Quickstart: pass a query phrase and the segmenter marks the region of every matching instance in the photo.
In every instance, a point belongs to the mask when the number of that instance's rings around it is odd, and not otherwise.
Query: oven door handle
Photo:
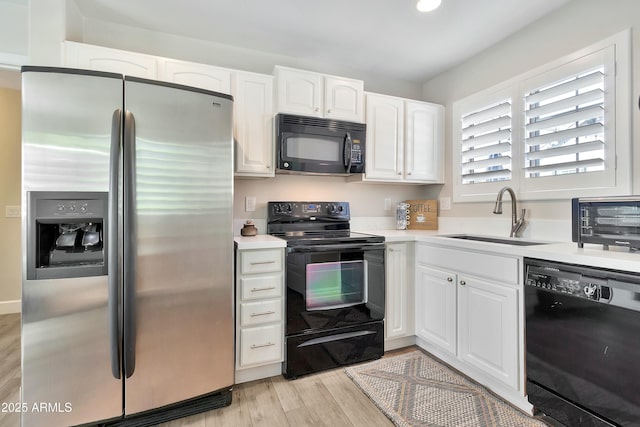
[[[352,252],[357,251],[384,250],[384,243],[354,243],[352,244],[334,244],[316,245],[293,247],[288,248],[288,252],[314,252],[345,251],[347,250]]]

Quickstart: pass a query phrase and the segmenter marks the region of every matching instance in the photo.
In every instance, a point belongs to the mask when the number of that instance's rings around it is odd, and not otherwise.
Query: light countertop
[[[250,236],[234,236],[235,245],[238,250],[261,249],[282,248],[286,247],[286,241],[277,237],[269,235],[261,234],[262,235]]]
[[[540,245],[523,246],[477,241],[450,238],[445,236],[453,233],[443,233],[437,230],[406,230],[384,229],[371,230],[365,229],[358,229],[352,231],[384,236],[386,242],[421,242],[433,245],[452,247],[459,249],[495,253],[513,257],[528,257],[589,266],[634,272],[640,273],[640,252],[631,252],[626,248],[611,247],[608,251],[603,250],[602,245],[586,244],[584,248],[578,248],[575,242],[546,242]],[[253,249],[286,248],[286,241],[277,237],[268,235],[258,235],[250,237],[235,236],[236,247],[241,250]],[[541,241],[534,239],[523,239],[514,238],[514,240]],[[506,236],[490,236],[508,239]]]

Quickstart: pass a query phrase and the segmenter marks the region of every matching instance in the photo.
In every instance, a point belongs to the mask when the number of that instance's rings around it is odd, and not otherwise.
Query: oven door
[[[385,303],[384,244],[338,244],[316,245],[288,248],[286,263],[286,273],[287,292],[286,296],[287,316],[287,335],[357,325],[383,319]]]
[[[526,328],[526,354],[527,392],[531,403],[542,411],[567,425],[619,425],[640,426],[640,371],[637,364],[640,359],[640,314],[637,310],[638,289],[618,287],[611,289],[612,298],[611,303],[605,304],[532,286],[525,284]],[[603,418],[590,417],[588,413],[597,414]]]

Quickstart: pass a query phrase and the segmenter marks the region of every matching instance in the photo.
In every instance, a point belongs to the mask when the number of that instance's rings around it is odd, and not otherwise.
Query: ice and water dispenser
[[[32,280],[107,275],[106,242],[108,220],[107,216],[108,206],[107,192],[29,192],[27,211],[27,279]]]

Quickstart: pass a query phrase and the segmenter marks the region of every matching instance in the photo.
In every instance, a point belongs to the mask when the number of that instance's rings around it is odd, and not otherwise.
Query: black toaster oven
[[[633,250],[640,249],[640,196],[623,196],[619,197],[581,198],[572,198],[572,239],[581,249],[585,243],[601,244],[606,251],[610,245],[627,247]]]

